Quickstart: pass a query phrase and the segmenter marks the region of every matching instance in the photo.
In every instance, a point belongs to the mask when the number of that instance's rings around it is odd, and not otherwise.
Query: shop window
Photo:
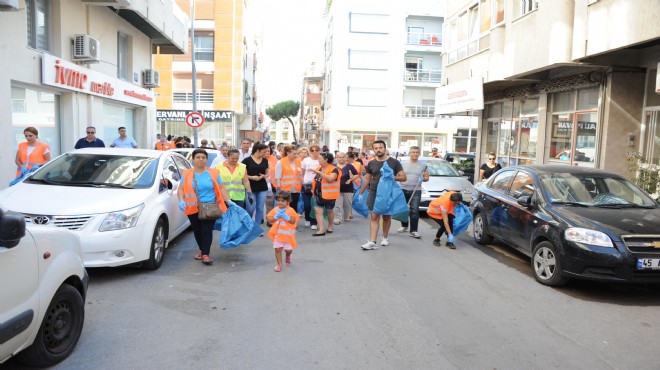
[[[133,109],[115,105],[104,103],[103,108],[103,122],[100,124],[95,123],[94,125],[97,129],[97,137],[101,138],[108,146],[116,138],[119,136],[118,131],[118,127],[126,127],[126,132],[127,136],[132,137],[137,141],[138,140],[135,136],[135,132],[133,114]]]
[[[48,92],[39,91],[16,86],[12,86],[11,91],[11,97],[14,109],[17,105],[21,105],[21,109],[12,111],[12,136],[13,154],[17,150],[18,144],[25,141],[23,130],[28,127],[35,127],[38,131],[38,140],[49,145],[51,153],[53,158],[61,153],[60,140],[59,109],[59,96]],[[22,102],[19,104],[14,102]]]
[[[563,92],[553,94],[552,99],[553,104],[552,107],[554,112],[571,111],[575,109],[575,91],[569,91]]]
[[[26,0],[27,32],[28,45],[35,49],[43,51],[50,51],[51,17],[51,4],[50,0]]]
[[[586,110],[597,109],[598,107],[599,96],[599,92],[598,88],[593,88],[589,89],[578,90],[577,101],[577,110]]]

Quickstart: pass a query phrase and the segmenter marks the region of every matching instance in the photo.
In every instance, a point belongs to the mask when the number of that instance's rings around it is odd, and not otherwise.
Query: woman
[[[351,164],[347,163],[347,155],[342,152],[337,152],[337,167],[340,171],[340,196],[336,203],[334,211],[335,215],[334,224],[337,225],[341,223],[342,217],[346,223],[352,218],[352,199],[354,191],[353,181],[359,178],[359,173],[355,167]]]
[[[298,202],[302,185],[302,171],[301,162],[298,156],[298,152],[295,146],[291,145],[283,146],[282,158],[276,163],[275,176],[278,191],[279,190],[284,190],[290,192],[291,196],[289,200],[289,206],[295,210],[297,209]]]
[[[313,234],[313,236],[321,236],[326,234],[325,222],[323,220],[324,209],[327,213],[328,221],[327,233],[333,233],[334,210],[336,201],[340,195],[340,185],[339,170],[331,164],[334,162],[334,156],[330,153],[323,152],[319,154],[321,158],[320,165],[314,171],[316,175],[313,183],[312,190],[314,196],[315,204],[314,208],[317,222],[319,227],[318,232]]]
[[[268,186],[270,186],[270,191],[267,192],[267,196],[265,199],[265,214],[267,215],[276,205],[275,195],[276,195],[278,190],[278,186],[276,182],[275,175],[276,167],[279,159],[273,152],[275,146],[268,145],[268,150],[264,158],[268,161],[269,176],[268,179]],[[272,226],[267,220],[267,226]]]
[[[237,163],[240,156],[240,151],[236,149],[232,149],[227,152],[227,160],[215,166],[219,173],[224,184],[227,184],[226,188],[230,199],[240,207],[245,208],[246,193],[247,193],[247,197],[252,198],[252,192],[249,181],[247,176],[246,167],[243,163]]]
[[[299,151],[299,159],[301,160],[301,164],[304,159],[309,157],[309,149],[306,147],[300,147],[298,153]]]
[[[17,167],[16,177],[20,177],[21,173],[25,173],[34,168],[36,169],[51,159],[51,155],[49,147],[47,144],[37,141],[38,137],[38,130],[33,127],[27,127],[24,131],[26,142],[19,143],[15,158],[15,162]]]
[[[226,213],[225,199],[228,205],[232,203],[226,189],[222,184],[222,180],[217,169],[213,168],[207,168],[208,153],[203,149],[195,149],[192,154],[193,162],[193,168],[188,169],[183,171],[183,181],[181,186],[177,189],[177,194],[179,201],[179,207],[189,218],[196,242],[200,251],[193,259],[199,260],[206,265],[211,265],[213,261],[209,254],[213,236],[213,232],[215,220],[199,220],[198,215],[198,202],[207,203],[217,202],[220,208]]]
[[[479,178],[478,182],[486,180],[496,172],[503,168],[498,164],[500,163],[496,163],[496,156],[494,152],[490,152],[488,155],[488,162],[483,164],[480,168],[479,174]]]
[[[350,153],[347,153],[347,163],[353,165],[357,171],[358,177],[359,178],[355,179],[353,183],[354,187],[354,191],[355,191],[359,190],[364,172],[364,168],[362,164],[356,160],[356,153],[352,152],[348,152]],[[352,208],[350,212],[351,216],[350,219],[352,219]]]
[[[260,143],[253,144],[251,155],[245,158],[242,163],[246,166],[247,175],[255,202],[256,202],[255,208],[254,218],[257,223],[262,224],[264,217],[264,205],[268,190],[267,180],[269,177],[269,171],[268,162],[265,158],[269,150],[267,145]]]
[[[312,231],[317,229],[317,220],[310,216],[312,193],[312,184],[316,175],[314,171],[320,164],[319,160],[320,148],[318,145],[311,145],[309,149],[310,157],[304,159],[301,163],[302,170],[304,171],[302,190],[302,194],[304,206],[305,222],[305,226],[311,226]]]

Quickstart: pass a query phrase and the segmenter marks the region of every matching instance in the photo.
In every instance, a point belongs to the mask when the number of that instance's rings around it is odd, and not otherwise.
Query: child
[[[292,250],[298,246],[295,237],[296,229],[299,216],[295,210],[288,206],[292,195],[287,191],[279,191],[276,195],[277,207],[273,208],[267,215],[267,220],[273,225],[268,233],[268,237],[273,241],[273,247],[275,250],[277,265],[274,269],[275,272],[280,272],[282,269],[282,250],[285,250],[286,256],[286,264],[292,264],[291,256]]]

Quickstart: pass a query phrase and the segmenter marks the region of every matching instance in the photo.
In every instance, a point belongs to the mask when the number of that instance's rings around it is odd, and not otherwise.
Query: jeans
[[[419,214],[419,206],[421,199],[421,190],[417,190],[413,192],[412,190],[407,190],[403,189],[403,193],[407,202],[409,201],[409,207],[410,213],[409,218],[409,222],[401,222],[402,227],[408,227],[410,222],[410,232],[418,232]]]
[[[258,192],[253,192],[253,193],[255,200],[256,205],[255,206],[254,220],[259,224],[263,221],[264,217],[264,210],[265,200],[267,195],[267,191],[262,191]]]
[[[203,256],[204,255],[209,255],[213,237],[213,232],[214,228],[215,220],[206,220],[202,221],[198,219],[198,214],[192,214],[188,215],[194,235],[197,244]]]
[[[435,219],[434,217],[435,222],[439,224],[440,226],[436,234],[436,239],[438,239],[446,232],[448,236],[451,232],[453,235],[453,221],[455,217],[454,215],[450,214],[448,214],[448,224],[451,230],[446,230],[445,227],[443,219]]]
[[[311,223],[311,225],[317,225],[317,222],[315,218],[310,217],[311,205],[312,193],[303,193],[304,211],[305,220]]]
[[[300,195],[300,193],[291,193],[291,201],[289,202],[289,206],[295,210],[297,214],[297,207]]]
[[[273,187],[272,190],[272,195],[267,195],[265,199],[265,205],[266,209],[265,212],[266,216],[275,206],[276,208],[276,199],[277,189]]]

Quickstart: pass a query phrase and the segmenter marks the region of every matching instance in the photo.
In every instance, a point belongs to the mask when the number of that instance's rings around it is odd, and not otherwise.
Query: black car
[[[446,153],[443,158],[454,166],[457,170],[462,171],[464,175],[470,182],[474,184],[475,162],[475,155],[466,153]]]
[[[540,283],[554,286],[564,284],[571,278],[624,282],[660,283],[660,206],[648,195],[622,176],[600,170],[569,166],[553,165],[507,167],[499,171],[487,181],[474,187],[471,208],[474,218],[474,237],[478,244],[486,244],[497,238],[530,257],[533,274]]]

